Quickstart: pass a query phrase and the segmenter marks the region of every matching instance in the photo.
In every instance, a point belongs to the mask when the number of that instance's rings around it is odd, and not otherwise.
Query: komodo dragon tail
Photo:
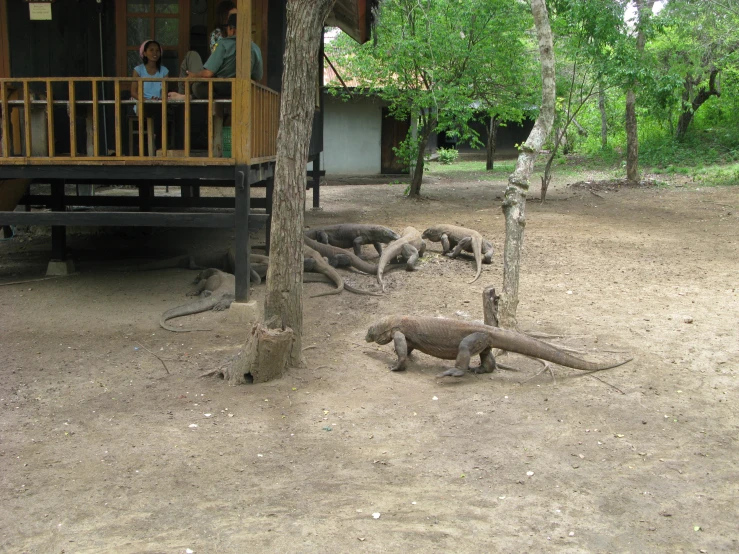
[[[211,297],[202,298],[190,303],[173,308],[164,312],[160,318],[160,326],[168,331],[177,332],[204,331],[210,331],[211,329],[188,329],[172,327],[167,321],[174,318],[205,312],[211,310],[220,302],[222,298],[217,296],[209,296]]]
[[[335,284],[335,281],[325,274],[317,273],[303,273],[303,282],[308,283],[317,282]],[[344,282],[344,290],[359,295],[378,296],[382,296],[381,294],[356,288]],[[331,291],[328,293],[324,293],[321,295],[331,294],[335,294],[335,292]]]
[[[597,371],[614,368],[630,362],[633,358],[614,363],[604,363],[590,362],[571,355],[543,341],[518,332],[498,328],[494,328],[493,335],[495,348],[517,353],[534,358],[538,358],[578,370],[589,371]]]

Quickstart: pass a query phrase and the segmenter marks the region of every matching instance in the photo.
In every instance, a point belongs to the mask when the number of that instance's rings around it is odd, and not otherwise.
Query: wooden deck
[[[188,96],[182,101],[167,100],[167,94],[183,79],[79,78],[46,78],[0,79],[0,165],[170,165],[174,166],[235,165],[234,156],[224,155],[224,123],[230,119],[230,128],[246,129],[248,134],[246,166],[275,160],[280,94],[256,82],[250,81],[248,120],[242,121],[240,112],[232,109],[232,99],[216,97],[215,86],[227,83],[235,92],[237,79],[207,79],[208,99],[198,99]],[[143,81],[161,81],[163,88],[163,100],[124,99],[124,94]],[[207,123],[207,149],[197,152],[192,148],[193,110],[204,109]],[[170,148],[173,119],[180,117],[184,131],[180,148]],[[60,153],[56,138],[66,134],[63,143],[70,145]],[[60,114],[66,112],[65,125],[59,125]],[[135,105],[138,114],[144,113],[147,117],[138,117],[131,112]],[[159,136],[160,148],[155,148],[154,135]],[[79,144],[82,135],[85,143]]]

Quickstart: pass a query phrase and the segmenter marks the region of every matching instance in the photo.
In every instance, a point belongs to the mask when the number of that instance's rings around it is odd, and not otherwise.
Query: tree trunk
[[[601,81],[599,84],[599,91],[598,106],[600,111],[601,119],[601,148],[606,150],[608,143],[608,137],[607,133],[608,129],[607,120],[606,106],[605,101],[605,89]]]
[[[627,180],[633,183],[639,182],[638,157],[638,133],[636,111],[636,101],[634,89],[639,83],[635,83],[627,91],[626,100],[625,121],[627,140]],[[637,52],[641,54],[644,50],[646,39],[643,24],[646,18],[647,11],[651,11],[656,0],[635,0],[638,15],[636,44]]]
[[[636,112],[636,103],[634,91],[630,88],[627,92],[626,99],[625,122],[627,138],[627,180],[633,183],[639,182],[638,159],[638,134]]]
[[[693,99],[689,106],[687,105],[692,87],[693,83],[691,76],[686,77],[686,92],[685,97],[686,101],[683,106],[683,110],[678,121],[676,133],[676,139],[680,140],[684,139],[689,126],[693,119],[695,112],[712,96],[720,97],[721,93],[716,84],[716,79],[718,75],[718,69],[714,68],[710,72],[708,88],[701,88],[697,95]]]
[[[432,119],[425,122],[420,132],[420,138],[418,144],[418,150],[415,167],[413,173],[408,196],[411,197],[419,197],[423,178],[425,159],[425,152],[431,133],[436,126],[436,119]]]
[[[264,314],[265,325],[271,329],[292,329],[294,334],[288,364],[295,366],[301,364],[302,338],[302,308],[303,235],[306,181],[306,169],[314,110],[320,45],[323,25],[336,0],[289,0],[287,4],[287,26],[275,173],[269,266],[266,286]]]
[[[520,258],[525,226],[525,203],[529,187],[529,180],[536,159],[553,125],[555,110],[555,69],[552,34],[545,0],[531,0],[531,7],[537,33],[541,63],[542,87],[542,99],[539,115],[529,136],[521,148],[515,171],[510,176],[502,207],[505,215],[506,234],[504,250],[504,262],[503,289],[500,300],[499,323],[503,328],[517,328],[516,312],[518,303],[518,294],[520,267]]]
[[[486,170],[491,171],[494,169],[494,157],[497,147],[497,134],[500,121],[498,116],[494,116],[489,118],[487,129],[486,162]]]

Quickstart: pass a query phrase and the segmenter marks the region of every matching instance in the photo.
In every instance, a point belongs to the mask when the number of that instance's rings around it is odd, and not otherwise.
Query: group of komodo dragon
[[[304,234],[304,282],[324,282],[336,284],[331,291],[314,295],[338,294],[345,290],[358,294],[373,295],[377,293],[357,289],[345,283],[335,268],[346,267],[375,276],[384,292],[383,274],[389,268],[404,264],[408,271],[414,270],[418,258],[424,255],[427,241],[440,242],[444,255],[455,259],[461,252],[472,253],[476,263],[476,273],[472,283],[480,277],[483,263],[491,264],[494,246],[474,230],[453,225],[441,224],[430,227],[422,233],[412,227],[405,228],[400,235],[385,226],[365,224],[338,224],[308,229]],[[554,346],[525,334],[479,323],[432,317],[402,316],[387,316],[372,325],[367,332],[366,341],[385,345],[393,341],[398,360],[390,369],[396,371],[405,370],[408,356],[414,349],[441,359],[456,360],[455,365],[438,376],[462,377],[468,370],[476,373],[489,373],[496,369],[493,348],[516,353],[580,370],[593,371],[614,368],[631,360],[601,364],[579,359]],[[189,295],[200,296],[199,300],[168,310],[161,315],[160,324],[164,329],[177,332],[204,330],[175,328],[167,323],[170,319],[212,310],[227,310],[235,299],[234,253],[230,250],[225,253],[200,259],[188,256],[147,265],[149,269],[168,267],[205,268],[195,280],[196,287]],[[250,274],[252,283],[259,284],[266,275],[269,261],[268,256],[251,254]],[[380,257],[376,264],[361,257],[364,244],[373,244]],[[471,356],[480,355],[480,367],[469,368]]]

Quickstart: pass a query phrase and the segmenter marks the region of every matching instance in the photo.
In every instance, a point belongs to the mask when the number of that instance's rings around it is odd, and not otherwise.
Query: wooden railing
[[[279,121],[280,97],[279,93],[253,81],[251,87],[251,128],[250,157],[253,162],[276,157],[277,134]]]
[[[234,164],[234,159],[223,151],[224,123],[230,117],[233,125],[237,124],[240,114],[230,113],[231,98],[217,98],[214,87],[221,83],[233,85],[234,79],[207,79],[208,98],[198,99],[186,95],[184,100],[168,100],[167,95],[182,79],[91,78],[46,78],[0,79],[0,164],[32,165],[51,164],[182,164]],[[279,93],[252,81],[249,164],[275,159],[279,110]],[[207,134],[207,149],[199,151],[192,149],[193,108],[202,105],[206,108]],[[163,87],[162,100],[144,100],[139,92],[138,98],[122,99],[134,83],[140,90],[144,81],[160,81]],[[70,147],[58,152],[56,137],[61,133],[68,133]],[[62,117],[62,110],[53,110],[55,106],[66,106],[66,123],[57,125]],[[66,99],[55,98],[54,92],[64,91]],[[172,137],[175,126],[180,128],[181,137]],[[128,134],[126,142],[128,152],[124,152],[124,133]],[[84,133],[78,119],[85,119]],[[159,149],[155,144],[155,134],[159,137]],[[79,142],[82,136],[87,143],[83,147]],[[137,112],[145,117],[134,116],[133,105]],[[180,144],[173,146],[173,138]]]

